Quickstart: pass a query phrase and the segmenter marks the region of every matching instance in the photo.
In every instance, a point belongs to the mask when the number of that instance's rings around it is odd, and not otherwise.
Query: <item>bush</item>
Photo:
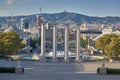
[[[100,74],[100,68],[97,68],[97,73]]]
[[[0,59],[8,59],[10,57],[6,56],[0,55]]]
[[[0,67],[0,73],[15,73],[15,68],[13,67],[9,68],[5,67]]]
[[[11,68],[5,67],[0,67],[0,73],[15,73],[15,67],[9,67]],[[24,72],[24,68],[22,68],[22,74]]]
[[[120,69],[107,68],[106,69],[107,74],[120,74]],[[98,68],[97,71],[98,74],[100,74],[100,68]]]
[[[107,68],[107,74],[120,74],[120,69],[117,69]]]

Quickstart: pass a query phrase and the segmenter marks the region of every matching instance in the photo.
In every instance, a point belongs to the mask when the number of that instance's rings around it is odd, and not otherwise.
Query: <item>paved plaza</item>
[[[120,80],[120,75],[99,75],[96,73],[96,69],[101,66],[102,62],[90,62],[74,63],[41,63],[38,61],[20,61],[21,65],[25,68],[25,70],[24,74],[14,74],[4,73],[0,73],[0,80]],[[0,66],[10,67],[17,66],[17,61],[12,61],[0,60]],[[120,62],[115,62],[117,63],[105,63],[107,67],[116,68],[120,68]]]

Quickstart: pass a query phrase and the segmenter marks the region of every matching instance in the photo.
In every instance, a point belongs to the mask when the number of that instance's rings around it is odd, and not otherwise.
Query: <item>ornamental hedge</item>
[[[107,68],[106,69],[106,73],[109,74],[120,74],[120,69]],[[100,68],[98,68],[97,71],[98,74],[100,74]]]
[[[15,73],[15,67],[0,67],[0,73]],[[22,72],[24,72],[24,68],[22,68]]]

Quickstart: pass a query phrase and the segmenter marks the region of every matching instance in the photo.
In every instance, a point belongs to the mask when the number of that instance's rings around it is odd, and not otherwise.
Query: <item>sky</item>
[[[44,13],[56,13],[63,12],[65,9],[65,11],[77,13],[90,16],[96,16],[100,17],[111,16],[119,16],[120,18],[120,0],[0,0],[0,16],[7,16],[14,15],[12,16],[25,15],[29,15],[36,14],[40,13],[40,6],[41,8],[41,12]]]

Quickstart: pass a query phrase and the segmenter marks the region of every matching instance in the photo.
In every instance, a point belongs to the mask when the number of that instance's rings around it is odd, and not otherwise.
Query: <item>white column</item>
[[[41,51],[40,60],[41,62],[45,62],[46,61],[45,58],[45,25],[43,23],[41,26]]]
[[[76,46],[77,48],[76,53],[76,57],[75,61],[78,62],[80,62],[80,25],[77,25],[76,28],[77,33],[76,34],[76,42],[77,40]]]
[[[64,42],[65,46],[64,58],[64,62],[69,62],[69,58],[68,53],[69,49],[68,42],[68,36],[69,38],[68,34],[68,30],[69,24],[65,24],[65,44]]]
[[[53,27],[53,57],[52,62],[57,62],[57,24],[54,24]]]

